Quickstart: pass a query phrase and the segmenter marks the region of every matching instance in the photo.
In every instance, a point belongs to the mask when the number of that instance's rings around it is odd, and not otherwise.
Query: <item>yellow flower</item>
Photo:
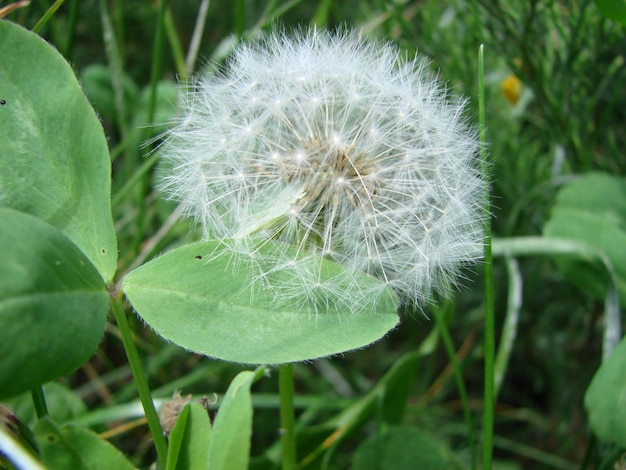
[[[523,85],[519,78],[512,74],[504,79],[501,83],[501,90],[504,97],[511,105],[515,106],[518,102],[522,92]]]

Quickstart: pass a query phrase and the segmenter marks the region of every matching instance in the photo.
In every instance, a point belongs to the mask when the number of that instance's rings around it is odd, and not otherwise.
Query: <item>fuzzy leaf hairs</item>
[[[428,300],[432,291],[444,292],[453,284],[460,267],[481,257],[483,240],[481,204],[485,182],[479,170],[477,133],[463,120],[465,101],[449,96],[443,85],[427,72],[425,61],[419,57],[407,61],[404,54],[392,43],[370,39],[353,30],[331,31],[310,29],[291,35],[281,32],[270,33],[258,41],[237,46],[222,73],[203,76],[187,91],[181,120],[167,135],[161,152],[167,168],[161,176],[161,189],[203,227],[205,238],[219,242],[228,251],[254,259],[249,280],[272,292],[277,302],[291,302],[305,295],[304,308],[310,309],[330,298],[350,311],[358,311],[363,298],[371,298],[390,285],[402,300],[419,303]],[[325,258],[345,267],[340,276],[350,276],[351,271],[363,272],[383,282],[362,284],[355,280],[347,291],[345,282],[322,281],[320,274]],[[269,241],[274,249],[262,249]]]

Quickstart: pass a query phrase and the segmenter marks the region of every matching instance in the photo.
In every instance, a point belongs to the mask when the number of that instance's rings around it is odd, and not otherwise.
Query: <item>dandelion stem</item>
[[[494,294],[491,239],[489,185],[485,185],[484,210],[484,228],[485,238],[484,255],[485,295],[484,302],[485,306],[484,347],[484,367],[483,430],[483,469],[491,470],[492,464],[495,401],[494,394],[495,333],[494,318]],[[481,166],[484,177],[488,180],[489,170],[489,165],[487,161],[484,92],[484,59],[483,44],[479,49],[478,59],[479,109],[479,138],[481,143],[480,152]]]
[[[41,386],[31,389],[31,394],[36,413],[38,419],[42,419],[44,417],[48,415],[48,411],[44,393],[43,388]]]
[[[111,310],[118,326],[136,387],[146,416],[153,441],[157,452],[158,468],[165,468],[165,464],[167,455],[167,446],[154,404],[152,399],[146,378],[142,368],[138,352],[132,337],[132,333],[123,308],[121,299],[117,296],[111,299]]]
[[[295,418],[294,415],[294,381],[293,364],[284,364],[279,367],[279,388],[280,410],[281,435],[282,453],[282,470],[295,470],[296,466]]]

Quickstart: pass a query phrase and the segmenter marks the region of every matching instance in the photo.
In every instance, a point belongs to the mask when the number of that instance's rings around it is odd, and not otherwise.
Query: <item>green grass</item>
[[[199,238],[193,226],[172,216],[175,207],[161,199],[152,186],[159,159],[150,140],[158,135],[175,112],[176,77],[187,77],[186,64],[195,63],[194,74],[223,62],[230,41],[250,39],[276,23],[285,27],[354,25],[375,36],[392,38],[411,54],[427,54],[441,79],[470,99],[469,121],[478,123],[478,48],[483,43],[486,138],[491,181],[493,238],[540,235],[559,188],[576,174],[592,171],[626,174],[626,69],[623,63],[625,28],[601,15],[592,1],[575,0],[571,2],[494,0],[353,1],[211,1],[198,51],[188,55],[201,2],[68,0],[40,24],[53,2],[39,0],[10,14],[8,18],[38,32],[58,48],[72,64],[102,120],[112,154],[114,216],[120,249],[120,274],[141,261]],[[498,382],[493,440],[482,453],[496,468],[611,468],[623,449],[593,443],[582,398],[602,358],[603,300],[591,299],[567,281],[550,256],[530,256],[513,263],[497,256],[491,265],[468,269],[462,288],[434,312],[404,311],[402,326],[374,346],[334,358],[294,366],[297,457],[311,468],[348,469],[359,445],[368,439],[375,441],[390,427],[402,423],[425,431],[445,448],[450,468],[480,468],[483,432],[484,363],[491,330],[484,325],[484,274],[493,271]],[[98,432],[109,431],[108,438],[140,468],[147,468],[164,449],[127,405],[138,400],[122,343],[130,338],[110,321],[96,357],[63,383],[62,390],[45,391],[50,414],[62,420],[76,417]],[[178,390],[199,396],[223,393],[242,367],[193,355],[163,341],[131,314],[130,327],[153,397],[161,400]],[[279,448],[279,370],[252,387],[255,410],[252,449],[254,468],[271,468]],[[522,91],[517,104],[506,100],[501,89],[502,81],[513,74],[521,81]],[[522,301],[513,326],[508,322],[512,292]],[[26,423],[32,418],[27,399],[13,403]],[[96,65],[106,66],[95,81],[86,73]],[[343,410],[353,410],[353,416],[342,416]]]

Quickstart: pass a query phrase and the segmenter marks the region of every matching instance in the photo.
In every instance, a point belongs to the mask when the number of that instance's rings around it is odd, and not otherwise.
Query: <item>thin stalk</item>
[[[122,47],[125,43],[125,35],[124,18],[125,20],[124,4],[123,0],[113,0],[111,7],[111,18],[116,39]],[[123,64],[124,58],[123,47],[120,50],[120,56]]]
[[[109,11],[105,0],[100,0],[99,4],[100,10],[104,44],[107,58],[110,77],[113,90],[117,124],[120,135],[122,141],[128,137],[127,126],[127,115],[125,107],[124,93],[122,80],[123,74],[123,60],[118,46],[118,42]],[[127,165],[126,178],[131,174],[130,167],[135,163],[127,160],[126,165]]]
[[[476,448],[474,434],[474,428],[471,416],[470,406],[463,378],[461,368],[457,359],[456,354],[449,331],[442,314],[439,308],[433,307],[432,309],[440,336],[443,342],[449,360],[452,367],[457,388],[462,405],[464,419],[467,429],[467,435],[470,448],[472,463],[471,468],[476,468],[477,457],[476,452]]]
[[[245,27],[245,6],[243,0],[236,0],[233,2],[234,6],[234,20],[233,31],[239,40],[242,38]]]
[[[168,4],[168,0],[159,0],[157,22],[156,29],[152,51],[152,60],[150,90],[147,118],[147,124],[149,125],[154,122],[157,97],[157,87],[162,70],[162,63],[164,55],[164,43],[165,17]],[[132,247],[132,251],[136,250],[140,244],[147,224],[145,196],[150,186],[150,174],[145,172],[140,180],[141,184],[137,204],[138,208],[137,225],[137,235]]]
[[[165,29],[174,60],[176,71],[180,81],[184,81],[187,77],[184,54],[178,34],[172,13],[170,8],[168,8],[165,15],[164,22]]]
[[[26,7],[30,5],[30,0],[20,0],[22,1],[17,1],[0,8],[0,19],[1,19],[20,8]]]
[[[112,205],[114,208],[123,202],[127,194],[132,190],[134,186],[140,182],[158,161],[158,152],[153,152],[133,174],[120,190],[113,196]]]
[[[272,9],[266,8],[262,17],[263,21],[257,22],[262,26],[269,24],[297,5],[303,1],[301,0],[291,0],[286,2],[280,3],[276,9]],[[275,0],[268,3],[268,6],[278,3]],[[269,13],[266,16],[265,12]]]
[[[280,411],[281,434],[282,456],[282,470],[296,470],[296,464],[295,420],[294,411],[294,379],[293,364],[284,364],[279,367],[279,389]]]
[[[32,29],[32,32],[36,33],[40,31],[41,29],[50,19],[62,4],[63,4],[64,0],[56,0],[54,4],[50,7],[42,17],[35,25]]]
[[[506,262],[509,288],[508,292],[507,309],[501,334],[497,354],[495,360],[494,376],[495,384],[495,394],[496,400],[498,395],[508,367],[510,357],[517,334],[517,330],[519,322],[519,316],[522,305],[522,298],[523,280],[519,269],[519,265],[516,259],[507,257]]]
[[[327,26],[331,10],[333,3],[331,0],[321,0],[312,19],[311,24],[321,28]]]
[[[202,0],[196,20],[196,22],[188,50],[185,63],[186,75],[188,77],[193,73],[199,50],[200,44],[204,31],[210,3],[210,0]]]
[[[34,406],[38,419],[42,419],[44,417],[48,415],[48,411],[46,402],[45,397],[42,386],[40,386],[31,390],[31,394]]]
[[[483,428],[483,469],[491,470],[492,466],[495,399],[495,379],[494,375],[495,359],[495,329],[494,294],[490,219],[491,213],[489,185],[487,183],[484,198],[484,230],[485,238],[484,253],[485,293],[484,302],[485,306],[484,331],[484,367]],[[481,145],[480,149],[481,169],[485,178],[489,183],[489,164],[487,160],[484,87],[484,45],[479,47],[478,62],[479,137]]]
[[[72,61],[73,52],[76,34],[77,23],[78,17],[78,0],[70,0],[69,8],[70,12],[69,14],[68,35],[64,50],[64,56],[68,61]]]
[[[157,453],[158,468],[165,468],[165,464],[167,455],[167,446],[159,420],[145,375],[142,368],[141,363],[137,349],[133,339],[131,330],[126,317],[121,298],[117,297],[111,299],[111,309],[114,316],[121,335],[122,340],[135,383],[146,417],[148,424]]]

